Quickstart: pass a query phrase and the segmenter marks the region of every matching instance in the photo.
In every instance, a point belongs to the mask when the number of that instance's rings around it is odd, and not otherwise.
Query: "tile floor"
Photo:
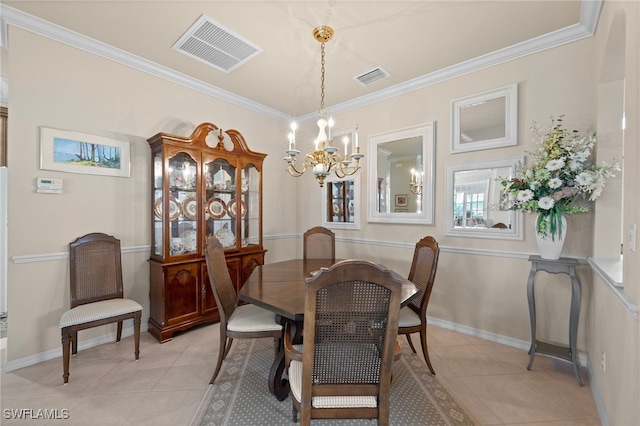
[[[0,373],[2,417],[0,423],[4,425],[53,424],[76,425],[190,425],[201,403],[214,369],[218,343],[217,323],[177,335],[169,342],[160,344],[146,332],[141,335],[141,353],[139,361],[134,361],[132,337],[125,338],[120,344],[110,343],[82,351],[71,360],[70,381],[66,386],[62,382],[62,360],[58,358],[8,373]],[[581,372],[585,387],[578,386],[569,363],[538,355],[531,371],[525,370],[529,357],[524,351],[434,326],[429,326],[430,356],[439,379],[451,389],[482,425],[600,425],[595,403],[583,368]],[[68,409],[69,418],[64,420],[16,420],[7,418],[6,410],[22,408],[57,410],[61,418]]]

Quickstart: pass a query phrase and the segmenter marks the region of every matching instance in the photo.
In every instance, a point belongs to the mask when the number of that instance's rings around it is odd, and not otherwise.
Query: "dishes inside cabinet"
[[[348,206],[348,211],[350,215],[353,215],[354,213],[354,203],[353,201],[349,201]]]
[[[223,247],[224,248],[232,247],[236,245],[235,236],[228,226],[228,223],[225,223],[222,228],[215,232],[215,236],[220,242]]]
[[[207,210],[212,218],[216,219],[220,219],[224,217],[227,211],[227,207],[223,200],[214,196],[207,201]]]
[[[175,197],[171,196],[169,198],[169,220],[173,221],[179,217],[182,212],[182,208],[180,203]],[[154,212],[155,216],[161,219],[162,217],[162,198],[158,198],[154,204]]]
[[[229,204],[228,205],[228,211],[229,215],[233,218],[237,218],[237,199],[233,198],[235,199],[230,200]],[[247,212],[246,205],[244,201],[240,200],[240,218],[244,218]]]
[[[197,219],[197,202],[195,198],[196,197],[189,197],[184,200],[182,204],[183,206],[183,212],[184,216],[188,218],[188,219],[195,220]]]
[[[333,214],[338,216],[342,215],[343,211],[341,203],[337,202],[333,202],[332,208]]]

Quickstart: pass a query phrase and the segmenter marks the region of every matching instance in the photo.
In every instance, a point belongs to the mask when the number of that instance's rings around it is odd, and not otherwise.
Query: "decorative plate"
[[[335,202],[334,202],[332,206],[332,210],[334,215],[342,215],[342,207],[341,203]]]
[[[237,203],[235,198],[229,202],[228,207],[228,211],[230,216],[235,219],[237,216]],[[241,218],[244,218],[246,214],[247,210],[246,209],[246,205],[244,201],[240,200],[240,204],[241,208],[240,214]]]
[[[178,218],[182,212],[181,204],[175,197],[171,196],[169,198],[169,219],[172,221]],[[153,210],[156,217],[162,219],[162,198],[160,198],[155,201]]]
[[[349,214],[353,215],[354,213],[354,202],[349,200],[348,207]]]
[[[197,202],[195,198],[193,197],[189,197],[184,200],[182,204],[183,206],[183,212],[184,216],[188,218],[188,219],[195,220],[197,219]]]
[[[207,201],[207,210],[211,216],[215,219],[220,219],[225,216],[227,211],[227,207],[223,200],[219,198],[215,197],[211,198]]]

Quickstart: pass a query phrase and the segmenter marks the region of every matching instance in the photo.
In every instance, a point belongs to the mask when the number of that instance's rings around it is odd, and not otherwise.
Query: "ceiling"
[[[330,112],[343,110],[395,94],[591,35],[596,24],[601,2],[588,0],[546,1],[424,1],[182,1],[118,1],[114,0],[60,1],[2,1],[3,27],[14,25],[101,55],[280,118],[315,116],[320,104],[320,43],[313,38],[313,27],[329,24],[335,31],[334,38],[326,43],[325,105]],[[224,28],[261,49],[258,54],[228,73],[172,49],[173,45],[203,13]],[[390,76],[365,86],[353,78],[381,66]]]

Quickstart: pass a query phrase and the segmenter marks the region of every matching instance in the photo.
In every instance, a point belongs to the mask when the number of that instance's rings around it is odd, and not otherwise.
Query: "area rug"
[[[291,396],[280,402],[269,392],[267,385],[268,372],[273,359],[272,339],[234,340],[232,350],[225,360],[221,371],[214,385],[210,386],[203,404],[195,418],[194,424],[201,426],[262,425],[294,425],[291,416]],[[452,426],[476,424],[475,420],[461,404],[457,402],[450,391],[434,376],[430,374],[422,357],[413,354],[407,344],[403,344],[403,353],[399,361],[395,361],[390,401],[390,425],[435,425]],[[311,424],[324,426],[337,425],[373,425],[371,420],[352,419],[354,420],[313,420]]]

